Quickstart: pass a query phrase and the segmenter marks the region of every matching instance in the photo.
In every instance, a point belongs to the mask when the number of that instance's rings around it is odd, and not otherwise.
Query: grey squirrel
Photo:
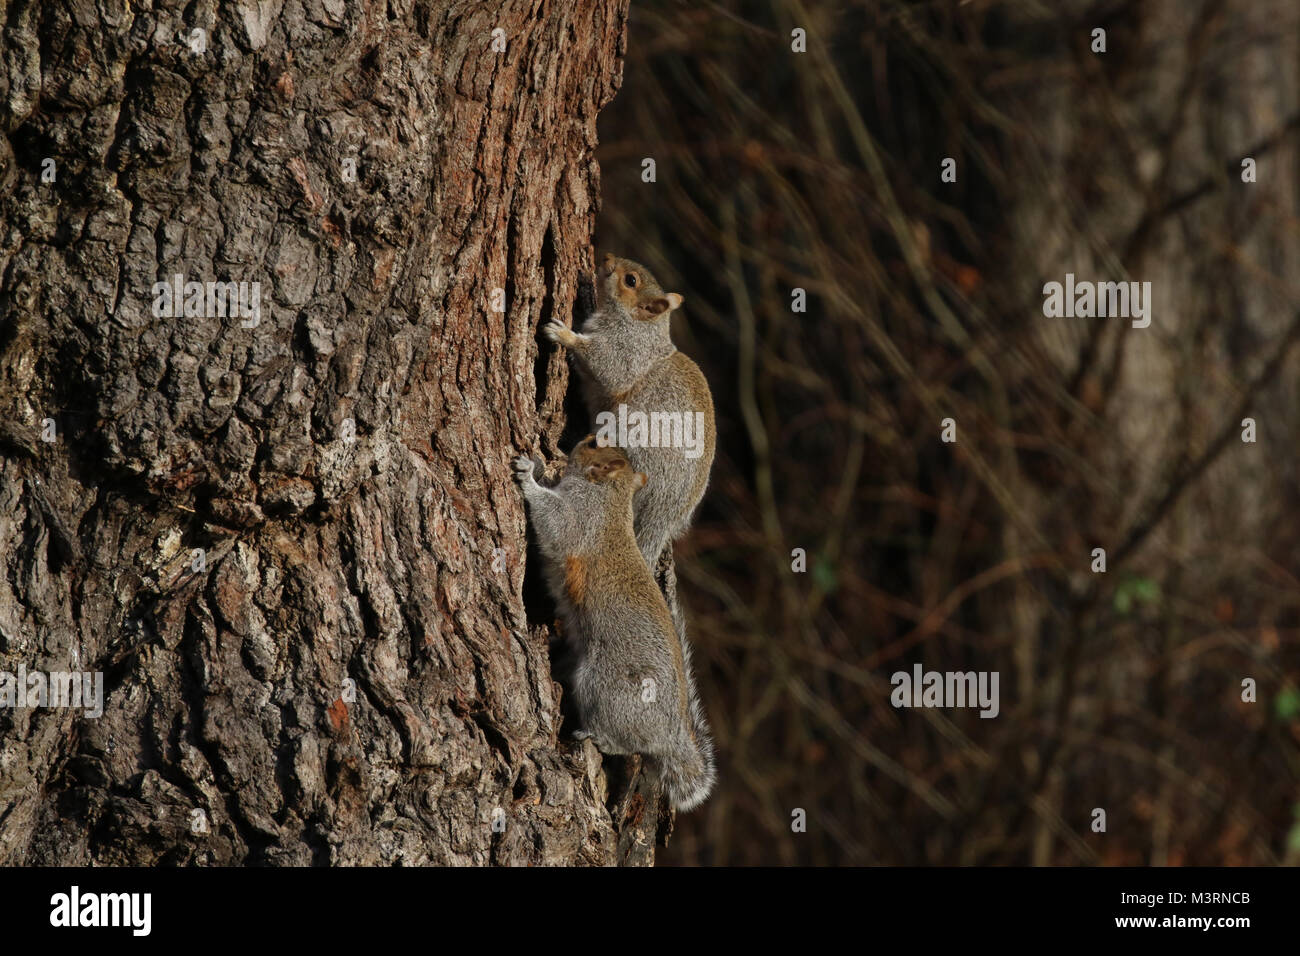
[[[668,607],[641,552],[634,532],[633,499],[648,488],[646,473],[634,471],[621,449],[597,446],[593,434],[575,446],[562,479],[551,489],[535,481],[540,462],[523,456],[513,462],[543,560],[544,577],[563,619],[564,636],[576,656],[571,689],[582,725],[578,737],[590,737],[600,751],[610,754],[642,753],[663,784],[675,809],[690,810],[707,798],[715,782],[713,750],[703,709],[695,695],[688,656]]]
[[[547,337],[575,353],[586,402],[594,422],[603,413],[627,415],[677,416],[693,430],[694,422],[702,420],[703,434],[689,436],[699,444],[698,457],[691,457],[683,447],[652,447],[634,441],[621,445],[633,469],[647,474],[646,488],[637,495],[635,511],[636,539],[647,564],[654,569],[666,545],[688,529],[693,512],[705,493],[716,446],[716,426],[710,389],[698,366],[675,348],[670,337],[670,317],[683,301],[678,293],[665,293],[649,271],[636,262],[606,254],[596,282],[596,307],[578,334],[552,319],[542,330]]]

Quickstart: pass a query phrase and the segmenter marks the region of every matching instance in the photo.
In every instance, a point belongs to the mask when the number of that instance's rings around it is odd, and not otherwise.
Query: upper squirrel
[[[600,430],[602,443],[622,446],[633,469],[648,475],[646,487],[637,497],[635,512],[636,539],[646,562],[653,570],[665,546],[688,528],[693,512],[705,493],[716,444],[716,429],[711,392],[699,366],[675,348],[670,337],[670,316],[684,301],[678,293],[665,293],[647,269],[635,262],[606,255],[596,281],[597,304],[578,334],[555,320],[544,327],[545,336],[575,352],[590,414]],[[629,423],[623,440],[604,441],[615,422]]]
[[[648,491],[647,474],[634,471],[622,450],[596,446],[594,434],[583,440],[571,453],[565,474],[553,489],[537,484],[534,460],[520,456],[514,463],[543,559],[544,575],[564,622],[564,636],[576,653],[572,691],[582,724],[578,737],[591,737],[600,751],[612,754],[640,753],[649,759],[677,810],[691,810],[709,795],[715,780],[713,751],[703,711],[694,693],[689,665],[667,604],[637,546],[633,525],[633,498]]]

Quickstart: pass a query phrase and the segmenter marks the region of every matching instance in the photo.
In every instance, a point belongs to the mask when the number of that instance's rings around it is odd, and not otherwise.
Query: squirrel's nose
[[[603,262],[606,267],[611,267],[616,257],[611,253],[606,253],[603,258]]]

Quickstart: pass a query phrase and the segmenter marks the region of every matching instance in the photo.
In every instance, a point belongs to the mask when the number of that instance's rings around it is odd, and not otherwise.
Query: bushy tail
[[[686,729],[692,745],[691,750],[678,757],[660,758],[657,763],[661,778],[673,806],[680,811],[690,810],[702,803],[711,793],[716,781],[716,769],[713,745],[706,716],[695,687],[690,646],[685,634],[685,618],[676,600],[675,573],[666,594],[669,607],[681,648],[691,726]]]
[[[701,804],[711,793],[716,781],[716,773],[711,739],[696,728],[694,732],[696,750],[679,756],[655,758],[654,763],[672,806],[679,811],[689,811]]]

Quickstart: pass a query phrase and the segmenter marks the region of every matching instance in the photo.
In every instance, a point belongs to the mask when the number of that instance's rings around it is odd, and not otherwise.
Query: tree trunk
[[[103,672],[103,716],[68,706],[0,708],[0,864],[507,864],[648,863],[667,814],[633,761],[615,762],[568,741],[548,654],[549,606],[526,573],[525,512],[508,463],[515,452],[559,453],[568,375],[562,356],[535,333],[551,315],[565,319],[579,297],[599,193],[595,122],[620,83],[627,0],[540,0],[503,6],[438,0],[96,0],[0,2],[0,672]],[[163,291],[179,274],[181,283],[248,282],[239,314],[218,294]]]

